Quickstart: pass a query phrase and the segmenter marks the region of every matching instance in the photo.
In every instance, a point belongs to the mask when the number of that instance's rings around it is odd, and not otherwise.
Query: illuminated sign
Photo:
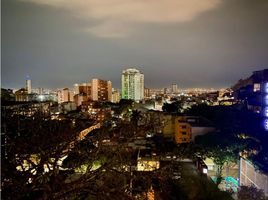
[[[264,110],[264,116],[267,117],[268,117],[268,106],[266,106]]]
[[[268,119],[265,119],[264,122],[264,127],[267,132],[268,130]]]
[[[266,84],[265,82],[264,90],[267,95],[268,91],[268,81]]]
[[[264,87],[263,92],[265,93],[264,95],[263,108],[264,106],[263,114],[265,118],[264,121],[264,128],[267,132],[268,130],[268,83],[267,81],[264,85]]]
[[[265,105],[267,105],[268,107],[268,94],[266,94],[264,99]]]

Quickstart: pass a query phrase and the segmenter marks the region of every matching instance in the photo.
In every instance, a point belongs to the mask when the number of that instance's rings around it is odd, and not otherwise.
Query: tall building
[[[31,94],[32,92],[32,88],[31,81],[29,76],[27,76],[26,79],[26,89],[28,94]]]
[[[58,91],[58,103],[68,102],[70,101],[74,101],[74,92],[69,90],[68,88],[64,88],[64,89]]]
[[[91,99],[94,101],[107,101],[111,102],[112,100],[112,85],[111,81],[109,81],[98,79],[92,79],[91,82]]]
[[[173,94],[178,92],[178,88],[177,84],[172,84],[171,91]]]
[[[114,103],[118,103],[120,100],[120,92],[118,90],[114,90],[113,88],[112,93],[112,102]]]
[[[130,68],[122,71],[122,77],[122,99],[131,99],[137,101],[142,100],[144,97],[144,74],[142,73],[138,70],[134,68]]]

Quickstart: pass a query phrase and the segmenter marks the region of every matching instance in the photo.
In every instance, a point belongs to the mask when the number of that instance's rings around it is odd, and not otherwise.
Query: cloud
[[[90,27],[86,30],[99,37],[124,37],[130,34],[133,29],[131,28],[134,23],[169,23],[186,22],[192,20],[200,14],[216,7],[220,4],[220,0],[107,0],[54,0],[21,0],[21,1],[56,7],[59,9],[64,9],[71,12],[74,16],[81,17],[85,19],[94,19],[99,21],[99,23],[93,27]]]

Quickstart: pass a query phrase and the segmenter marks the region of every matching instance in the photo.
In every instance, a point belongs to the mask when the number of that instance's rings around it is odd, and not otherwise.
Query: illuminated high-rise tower
[[[122,99],[131,99],[137,101],[142,100],[144,97],[144,74],[142,73],[138,70],[134,68],[130,68],[122,71],[122,92],[121,97],[122,95]]]
[[[26,85],[27,93],[30,94],[32,93],[32,88],[31,81],[29,76],[27,76],[26,79]]]

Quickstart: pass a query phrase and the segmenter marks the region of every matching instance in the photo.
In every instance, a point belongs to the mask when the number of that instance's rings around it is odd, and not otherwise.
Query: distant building
[[[175,94],[178,92],[178,88],[177,84],[172,84],[171,91],[174,95]]]
[[[189,124],[184,116],[179,116],[175,118],[175,133],[174,137],[175,141],[176,144],[187,143],[191,142],[192,134],[192,129],[190,124]]]
[[[176,144],[187,143],[191,142],[192,134],[192,130],[191,125],[187,122],[185,117],[183,116],[168,115],[164,115],[164,120],[163,118],[164,125],[163,132],[163,136],[169,138],[173,138],[173,139]]]
[[[150,89],[148,88],[144,88],[144,97],[145,99],[149,99],[150,97]]]
[[[74,95],[80,94],[78,95],[83,94],[85,97],[86,95],[86,100],[90,100],[91,98],[91,83],[84,83],[80,84],[74,84]]]
[[[114,103],[118,103],[120,100],[120,92],[117,90],[113,90],[112,93],[112,102]]]
[[[108,81],[94,78],[88,82],[90,83],[74,84],[74,100],[77,106],[80,106],[82,102],[91,101],[98,101],[111,102],[112,100],[112,85],[111,81]]]
[[[122,91],[122,99],[131,99],[135,101],[139,101],[143,99],[144,97],[144,75],[138,70],[134,68],[130,68],[130,69],[123,70],[122,75],[122,88],[121,93]]]
[[[74,95],[74,101],[76,105],[76,106],[80,106],[82,103],[83,102],[88,100],[86,95],[83,93],[78,94]]]
[[[111,81],[109,81],[98,79],[92,79],[91,82],[91,96],[93,101],[106,101],[111,102],[112,98],[112,85]]]
[[[15,92],[15,100],[18,101],[29,101],[29,97],[27,89],[23,88],[19,89],[19,90]]]
[[[65,114],[71,111],[73,111],[77,109],[77,107],[74,102],[72,102],[68,101],[70,102],[65,102],[61,103],[60,108],[59,106],[59,110],[60,112]]]
[[[58,103],[68,102],[70,101],[74,101],[74,95],[72,90],[71,92],[68,88],[64,88],[64,89],[58,91]]]
[[[26,81],[26,89],[28,94],[31,94],[32,92],[32,88],[31,81],[29,76],[27,76]]]
[[[102,121],[106,118],[111,116],[111,108],[109,107],[104,107],[101,103],[97,102],[89,101],[87,102],[82,102],[81,109],[82,112],[87,112],[89,114],[90,118],[95,120],[98,121]]]

